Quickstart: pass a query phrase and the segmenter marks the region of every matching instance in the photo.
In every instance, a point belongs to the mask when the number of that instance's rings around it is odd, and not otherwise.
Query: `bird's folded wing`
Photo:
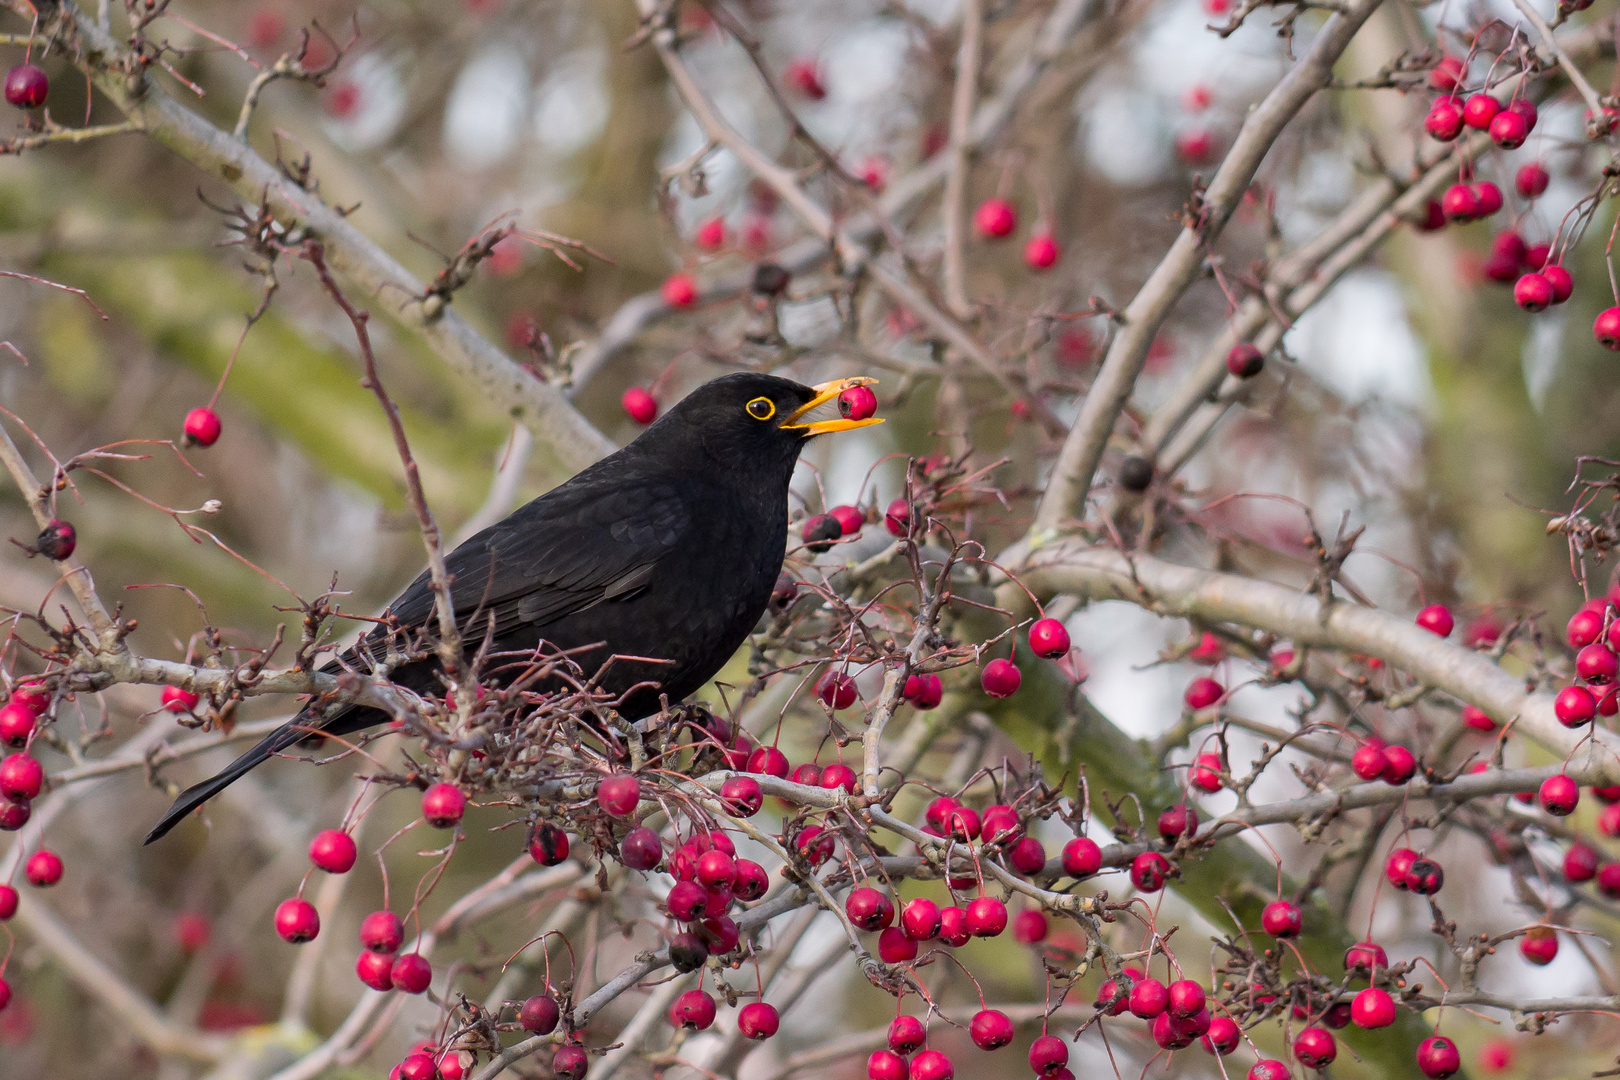
[[[626,598],[645,588],[654,578],[660,561],[688,534],[692,523],[685,503],[672,485],[594,482],[583,476],[521,507],[509,517],[473,537],[446,556],[446,568],[452,578],[451,595],[461,630],[479,640],[489,631],[492,614],[497,639],[522,624],[543,625],[606,601]],[[406,627],[422,626],[433,620],[433,596],[429,574],[425,570],[388,609]]]

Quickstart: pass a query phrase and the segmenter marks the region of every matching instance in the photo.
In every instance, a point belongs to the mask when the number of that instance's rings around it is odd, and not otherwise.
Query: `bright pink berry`
[[[1069,1057],[1069,1052],[1063,1039],[1049,1034],[1045,1034],[1035,1039],[1031,1046],[1028,1057],[1030,1067],[1037,1076],[1052,1077],[1066,1067]]]
[[[392,953],[376,952],[365,950],[358,955],[355,966],[356,977],[368,988],[384,993],[394,988],[391,975],[394,960]]]
[[[1158,818],[1157,827],[1162,839],[1169,843],[1173,843],[1183,836],[1195,834],[1198,828],[1199,820],[1197,811],[1183,803],[1174,805],[1163,810]]]
[[[1015,1034],[1015,1030],[1011,1021],[1005,1014],[993,1009],[982,1009],[971,1018],[969,1028],[971,1038],[980,1049],[991,1051],[1004,1047],[1011,1042]]]
[[[1168,992],[1164,984],[1157,979],[1145,978],[1136,981],[1129,992],[1129,1008],[1133,1015],[1145,1019],[1152,1019],[1164,1012],[1168,1004]]]
[[[1266,904],[1262,911],[1262,927],[1267,934],[1277,938],[1289,938],[1297,936],[1302,928],[1302,912],[1298,906],[1287,900],[1277,900]]]
[[[1008,236],[1015,230],[1017,223],[1017,215],[1013,206],[1005,200],[997,198],[990,198],[981,203],[974,213],[974,223],[976,231],[984,238],[1002,238]]]
[[[1421,627],[1443,638],[1450,635],[1454,627],[1454,617],[1444,605],[1434,604],[1422,609],[1418,614],[1415,621]]]
[[[973,936],[968,926],[967,912],[960,907],[952,906],[940,910],[940,923],[939,938],[949,946],[959,947],[967,943]],[[1617,869],[1620,869],[1620,864],[1615,864]]]
[[[1481,1070],[1488,1073],[1498,1073],[1506,1070],[1513,1065],[1515,1055],[1512,1043],[1502,1038],[1488,1039],[1480,1048],[1476,1060]]]
[[[948,1056],[941,1051],[930,1049],[919,1052],[910,1064],[910,1080],[954,1080],[954,1067]]]
[[[829,509],[826,513],[839,523],[842,537],[851,537],[859,534],[866,523],[864,513],[856,507],[848,505],[840,505]]]
[[[1516,304],[1524,310],[1532,313],[1542,311],[1553,303],[1554,292],[1551,284],[1543,274],[1533,272],[1522,275],[1514,285],[1514,299]]]
[[[382,910],[368,914],[362,921],[359,932],[360,941],[366,950],[381,953],[391,954],[397,951],[404,939],[404,926],[399,916],[390,911]]]
[[[1162,888],[1170,872],[1170,864],[1164,856],[1156,852],[1143,852],[1133,860],[1130,870],[1130,877],[1134,886],[1142,892],[1157,892]]]
[[[1049,931],[1048,921],[1044,913],[1035,909],[1027,909],[1019,913],[1013,920],[1013,932],[1015,940],[1024,945],[1033,945],[1045,940]]]
[[[726,228],[724,219],[716,217],[707,220],[700,224],[694,235],[694,242],[702,249],[708,251],[715,251],[724,246],[726,239]]]
[[[395,1068],[392,1075],[397,1075],[398,1080],[439,1080],[439,1071],[431,1055],[423,1052],[413,1052],[405,1057]]]
[[[0,743],[14,747],[20,747],[25,745],[37,726],[37,713],[17,701],[13,700],[0,709]]]
[[[1501,149],[1515,149],[1522,145],[1530,133],[1530,126],[1520,114],[1510,110],[1503,110],[1492,119],[1488,127],[1490,138]]]
[[[753,752],[748,759],[747,768],[749,772],[761,775],[768,775],[780,778],[786,778],[790,770],[789,763],[785,755],[775,747],[761,747]]]
[[[818,61],[813,58],[801,58],[790,63],[784,71],[785,80],[801,95],[811,100],[819,101],[825,98],[827,93]]]
[[[1444,878],[1443,868],[1436,862],[1430,859],[1420,857],[1411,864],[1406,875],[1406,886],[1409,891],[1426,896],[1433,895],[1442,889]]]
[[[1408,782],[1415,774],[1417,766],[1416,756],[1406,747],[1398,745],[1389,745],[1384,748],[1385,766],[1381,777],[1384,782],[1392,786],[1399,786]]]
[[[313,905],[297,897],[282,901],[275,910],[274,922],[278,935],[288,943],[301,944],[312,940],[318,935],[320,927],[320,917]]]
[[[1219,1055],[1228,1054],[1235,1050],[1241,1041],[1241,1030],[1233,1019],[1226,1016],[1217,1016],[1212,1018],[1209,1030],[1202,1040],[1206,1050],[1211,1053]]]
[[[1200,677],[1189,684],[1184,694],[1184,699],[1187,707],[1195,711],[1213,706],[1224,696],[1225,690],[1218,681],[1208,677]]]
[[[397,957],[390,972],[390,976],[395,987],[407,994],[419,994],[424,992],[431,983],[432,971],[430,962],[418,953],[410,953]]]
[[[1568,728],[1577,728],[1591,721],[1596,713],[1597,703],[1591,692],[1584,687],[1572,685],[1561,689],[1554,700],[1554,712],[1559,721]],[[1617,322],[1620,322],[1620,308],[1610,309],[1617,313]]]
[[[1295,1039],[1293,1046],[1293,1052],[1296,1059],[1309,1068],[1320,1069],[1331,1063],[1336,1057],[1336,1042],[1330,1032],[1324,1028],[1315,1026],[1303,1029]]]
[[[1544,166],[1538,161],[1524,164],[1517,171],[1515,177],[1515,187],[1521,198],[1532,199],[1538,197],[1546,191],[1550,181],[1550,175]]]
[[[42,790],[45,776],[43,766],[28,753],[16,753],[0,762],[0,796],[15,802],[24,803],[36,798]]]
[[[1431,107],[1425,119],[1424,128],[1429,135],[1439,141],[1448,142],[1457,138],[1464,126],[1464,110],[1454,97],[1445,97],[1436,100]]]
[[[1572,883],[1581,883],[1591,880],[1596,875],[1600,861],[1600,855],[1596,850],[1586,844],[1577,842],[1571,846],[1565,854],[1562,864],[1562,869],[1565,879]]]
[[[1552,289],[1553,295],[1552,303],[1556,305],[1561,304],[1569,299],[1573,291],[1573,280],[1571,274],[1562,266],[1557,264],[1543,265],[1540,271],[1542,277],[1548,281]]]
[[[716,1016],[716,1005],[714,999],[705,991],[694,989],[680,994],[669,1009],[669,1018],[672,1026],[692,1030],[704,1030],[711,1026]]]
[[[1614,351],[1620,351],[1620,307],[1610,307],[1599,313],[1594,322],[1593,331],[1595,339],[1605,348]]]
[[[900,964],[915,959],[918,954],[918,946],[917,941],[907,936],[900,927],[887,927],[879,933],[878,950],[879,958],[886,964]]]
[[[1390,995],[1385,991],[1376,987],[1369,987],[1359,992],[1351,1002],[1351,1020],[1358,1028],[1371,1029],[1386,1027],[1394,1023],[1396,1018],[1396,1006]]]
[[[431,785],[423,794],[421,802],[421,814],[430,826],[443,829],[453,827],[462,819],[466,806],[466,797],[455,785],[440,782]]]
[[[1086,837],[1077,837],[1066,843],[1061,853],[1061,860],[1065,874],[1076,879],[1084,878],[1096,873],[1101,868],[1102,858],[1101,849],[1094,841]]]
[[[1542,808],[1551,815],[1563,817],[1573,813],[1579,800],[1579,786],[1566,774],[1558,774],[1545,779],[1539,787],[1538,799]]]
[[[775,1007],[765,1002],[753,1002],[743,1007],[738,1013],[737,1024],[739,1033],[751,1040],[760,1041],[770,1038],[776,1034],[780,1025],[780,1017]]]
[[[1037,232],[1027,241],[1023,253],[1024,262],[1030,269],[1038,271],[1047,269],[1054,265],[1059,257],[1059,247],[1054,238],[1047,232]]]
[[[1486,733],[1494,732],[1496,728],[1496,722],[1481,709],[1470,705],[1463,708],[1461,715],[1461,720],[1463,724],[1474,730]]]
[[[890,1024],[887,1035],[887,1042],[890,1050],[897,1054],[909,1055],[924,1045],[926,1038],[926,1031],[923,1024],[917,1017],[903,1014],[897,1016]]]
[[[970,902],[966,910],[967,927],[970,934],[976,937],[997,937],[1004,931],[1008,922],[1008,913],[1005,904],[995,897],[981,896]]]
[[[1247,1080],[1291,1080],[1291,1075],[1285,1063],[1271,1059],[1264,1059],[1252,1066],[1247,1074]]]
[[[1483,131],[1489,129],[1492,121],[1501,111],[1501,104],[1491,95],[1483,92],[1469,95],[1463,107],[1464,122],[1470,128]]]
[[[661,285],[660,293],[664,303],[670,307],[680,309],[690,307],[696,302],[698,295],[697,285],[691,276],[680,272],[669,275]]]
[[[1206,1007],[1206,993],[1196,981],[1183,979],[1170,984],[1167,989],[1167,1008],[1172,1017],[1180,1019],[1192,1018]]]
[[[1056,619],[1042,618],[1031,625],[1028,636],[1031,651],[1041,658],[1048,659],[1058,659],[1067,654],[1071,646],[1070,637],[1063,623]]]
[[[985,693],[992,697],[999,698],[1009,697],[1017,691],[1021,683],[1021,673],[1012,661],[1002,658],[996,658],[987,663],[981,673],[981,685]]]
[[[1346,951],[1344,965],[1347,972],[1365,970],[1370,974],[1374,968],[1383,969],[1388,968],[1388,957],[1383,947],[1371,941],[1364,941],[1356,944]]]
[[[1480,215],[1480,208],[1478,195],[1470,185],[1460,183],[1450,186],[1443,194],[1439,203],[1447,220],[1458,223],[1465,223]]]
[[[648,391],[641,387],[633,386],[625,391],[621,399],[621,405],[625,413],[636,423],[644,426],[652,423],[658,414],[658,406],[656,401]]]
[[[1196,763],[1189,773],[1189,783],[1200,790],[1210,793],[1220,790],[1222,784],[1220,774],[1222,767],[1220,755],[1215,753],[1204,753],[1197,756]]]
[[[318,832],[311,842],[309,849],[309,857],[313,865],[326,872],[336,874],[345,873],[353,867],[357,857],[357,848],[354,840],[349,834],[340,830],[329,829]]]
[[[909,1070],[905,1059],[892,1051],[880,1049],[870,1055],[867,1064],[867,1075],[870,1080],[908,1080]]]
[[[874,932],[884,929],[892,923],[894,916],[893,902],[884,893],[869,887],[860,887],[851,891],[846,898],[846,914],[854,925],[863,930]]]
[[[843,673],[829,672],[819,682],[816,688],[816,696],[831,709],[840,710],[847,708],[854,704],[858,697],[857,687],[853,679]]]
[[[222,431],[222,425],[219,417],[211,408],[200,407],[192,410],[186,415],[183,426],[183,442],[189,446],[211,447],[218,439]]]
[[[1416,1055],[1416,1061],[1421,1072],[1430,1080],[1443,1080],[1457,1072],[1460,1067],[1460,1055],[1454,1043],[1444,1037],[1436,1035],[1426,1039],[1421,1043]]]
[[[907,903],[901,914],[900,927],[908,938],[918,941],[929,940],[939,935],[941,923],[941,911],[933,901],[925,898],[917,898]]]
[[[1009,841],[1021,835],[1022,825],[1017,813],[1012,807],[1004,805],[994,805],[986,808],[981,818],[981,837],[987,843],[999,843]]]
[[[1382,776],[1388,763],[1384,748],[1374,743],[1367,743],[1358,748],[1352,757],[1351,766],[1356,776],[1365,781],[1372,781]]]
[[[636,777],[628,774],[616,774],[606,778],[599,783],[597,790],[597,802],[604,811],[613,816],[620,817],[628,817],[634,814],[640,802],[640,784]]]
[[[877,412],[878,402],[875,394],[868,386],[860,385],[847,388],[841,392],[836,403],[842,418],[858,422],[872,417]]]
[[[160,702],[165,709],[173,713],[181,713],[193,711],[200,702],[200,695],[180,687],[170,686],[165,686],[160,695]]]
[[[903,697],[917,709],[925,711],[936,707],[941,703],[943,696],[943,684],[939,676],[933,674],[909,675],[903,690]]]
[[[1582,648],[1578,653],[1576,659],[1576,670],[1579,677],[1589,683],[1606,683],[1613,682],[1620,671],[1620,662],[1605,644],[1595,643]]]

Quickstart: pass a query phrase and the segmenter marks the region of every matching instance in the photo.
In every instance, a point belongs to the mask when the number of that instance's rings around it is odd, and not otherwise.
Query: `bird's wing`
[[[446,556],[446,569],[453,579],[451,593],[460,627],[470,638],[483,638],[493,613],[497,638],[524,623],[543,625],[606,601],[628,598],[651,582],[661,560],[687,535],[692,525],[689,511],[673,485],[604,478],[599,481],[582,477],[529,503],[504,520],[478,534]],[[388,608],[404,627],[422,626],[433,619],[433,594],[426,570]]]

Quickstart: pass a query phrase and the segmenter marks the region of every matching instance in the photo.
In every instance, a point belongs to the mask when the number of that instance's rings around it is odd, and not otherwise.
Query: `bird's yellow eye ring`
[[[754,418],[761,421],[767,421],[774,416],[776,409],[774,402],[765,397],[759,397],[747,402],[746,411]]]

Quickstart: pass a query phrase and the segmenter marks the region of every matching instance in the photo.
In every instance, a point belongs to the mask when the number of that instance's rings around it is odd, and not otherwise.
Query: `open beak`
[[[874,417],[858,420],[840,418],[802,423],[797,422],[816,408],[833,400],[846,390],[853,387],[877,385],[878,379],[862,376],[832,381],[814,386],[815,396],[807,403],[785,418],[780,425],[783,430],[804,431],[807,438],[818,435],[858,429],[882,423],[884,418]]]

